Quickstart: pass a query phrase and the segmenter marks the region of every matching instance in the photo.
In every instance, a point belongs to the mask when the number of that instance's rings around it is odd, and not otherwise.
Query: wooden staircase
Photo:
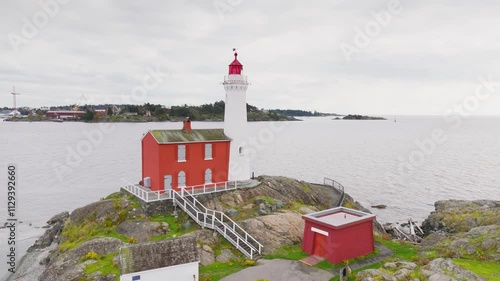
[[[247,258],[255,260],[259,259],[261,256],[263,246],[254,238],[222,212],[208,209],[201,204],[192,194],[185,190],[181,193],[172,190],[172,196],[175,204],[181,208],[185,212],[196,222],[201,226],[215,230],[247,257]]]

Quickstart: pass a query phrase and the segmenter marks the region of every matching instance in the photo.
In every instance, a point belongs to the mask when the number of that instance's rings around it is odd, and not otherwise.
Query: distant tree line
[[[168,107],[158,104],[145,103],[144,105],[132,105],[128,104],[118,105],[114,105],[120,109],[120,115],[130,116],[129,118],[135,118],[129,115],[135,116],[139,119],[149,118],[154,121],[175,120],[179,120],[188,117],[193,121],[208,120],[223,120],[224,116],[225,105],[225,101],[218,101],[213,103],[196,106],[187,104]],[[275,112],[261,110],[255,106],[247,104],[248,120],[253,121],[268,121],[289,120],[290,118],[283,114]],[[82,117],[83,120],[90,121],[98,119],[95,113],[95,109],[107,109],[107,116],[102,118],[118,118],[117,116],[113,116],[113,105],[101,105],[92,106],[84,105],[78,109],[86,112]],[[71,108],[67,106],[58,108],[57,110],[68,110]]]
[[[281,114],[288,116],[323,116],[326,114],[315,111],[311,112],[311,111],[300,110],[294,109],[271,109],[270,112],[273,112]]]

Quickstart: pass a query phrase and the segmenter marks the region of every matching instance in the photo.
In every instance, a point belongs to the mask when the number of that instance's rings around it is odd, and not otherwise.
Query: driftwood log
[[[401,240],[408,241],[414,244],[419,244],[422,240],[424,234],[421,228],[411,219],[409,219],[408,222],[400,225],[388,224],[384,224],[384,228],[393,238]]]

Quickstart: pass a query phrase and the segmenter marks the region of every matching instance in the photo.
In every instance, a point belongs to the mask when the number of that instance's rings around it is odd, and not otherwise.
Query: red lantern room
[[[229,72],[230,76],[232,74],[241,75],[241,73],[243,69],[243,65],[237,60],[238,53],[236,51],[234,54],[235,59],[233,61],[229,66]],[[235,49],[232,50],[235,51]]]

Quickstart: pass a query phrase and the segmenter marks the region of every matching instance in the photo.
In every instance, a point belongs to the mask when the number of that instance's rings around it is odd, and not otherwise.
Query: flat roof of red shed
[[[314,222],[319,223],[323,225],[328,226],[335,228],[338,228],[353,224],[364,222],[368,220],[375,220],[375,215],[368,213],[352,209],[341,207],[334,208],[309,214],[303,216],[303,219]]]

